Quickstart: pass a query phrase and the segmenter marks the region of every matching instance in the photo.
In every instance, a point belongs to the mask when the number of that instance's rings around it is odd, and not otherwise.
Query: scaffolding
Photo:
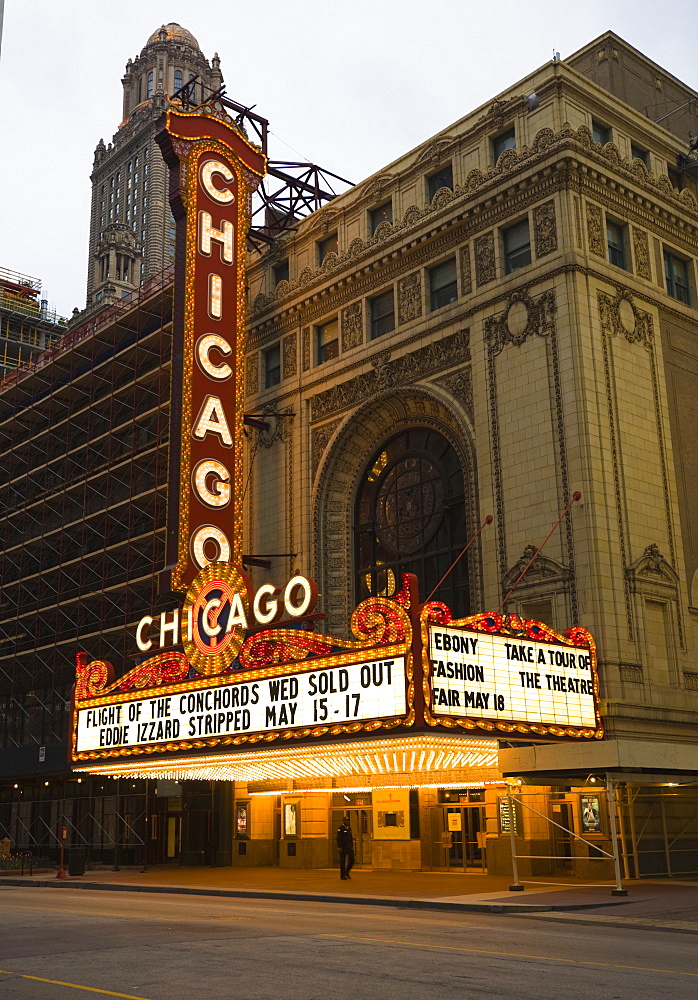
[[[154,603],[157,573],[163,565],[168,457],[172,297],[171,267],[111,307],[71,330],[58,343],[0,379],[0,440],[4,474],[0,489],[2,565],[0,600],[0,747],[7,750],[65,742],[76,650],[86,651],[91,659],[108,659],[121,671],[132,656],[132,626]]]

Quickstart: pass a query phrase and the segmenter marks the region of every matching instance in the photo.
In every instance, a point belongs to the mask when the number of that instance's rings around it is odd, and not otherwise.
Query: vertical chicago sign
[[[160,590],[184,592],[197,574],[211,563],[240,564],[242,553],[242,479],[243,369],[245,326],[245,251],[252,195],[266,171],[266,158],[258,148],[249,143],[222,106],[214,102],[189,113],[170,108],[157,139],[170,170],[170,202],[177,226],[172,381],[172,401],[167,566]]]

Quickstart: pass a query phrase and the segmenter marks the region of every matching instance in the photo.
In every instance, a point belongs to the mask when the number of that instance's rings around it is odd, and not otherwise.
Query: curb
[[[218,898],[231,898],[281,900],[389,907],[448,912],[484,912],[516,914],[553,914],[626,905],[621,901],[568,904],[558,904],[487,902],[455,902],[397,897],[355,896],[342,896],[329,893],[309,893],[285,891],[214,889],[201,887],[130,885],[115,883],[64,881],[38,879],[26,880],[5,878],[1,883],[18,887],[65,888],[125,892],[138,892],[155,894],[206,896]],[[617,926],[622,918],[589,916],[584,922],[591,923],[606,922]],[[628,927],[637,927],[637,923],[628,923]],[[694,933],[690,928],[685,933]],[[566,922],[574,922],[569,917]]]
[[[138,892],[157,894],[174,894],[228,898],[287,900],[405,908],[409,909],[466,912],[518,913],[549,912],[554,909],[553,905],[528,903],[490,903],[482,902],[464,903],[460,902],[454,903],[396,897],[379,897],[343,896],[324,893],[311,893],[255,890],[234,890],[168,886],[127,885],[93,882],[74,882],[66,880],[37,880],[3,879],[2,885],[46,888]]]

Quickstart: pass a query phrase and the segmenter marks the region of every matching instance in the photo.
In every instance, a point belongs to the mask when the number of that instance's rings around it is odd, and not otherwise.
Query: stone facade
[[[698,703],[698,532],[698,445],[695,440],[698,352],[695,345],[698,188],[687,171],[678,189],[671,174],[687,144],[644,115],[644,90],[635,109],[593,87],[563,62],[545,65],[489,106],[477,110],[302,222],[275,250],[289,260],[289,279],[276,286],[269,260],[249,259],[248,410],[257,412],[266,406],[295,413],[287,437],[264,451],[250,441],[249,552],[296,552],[292,567],[317,577],[329,628],[344,629],[354,604],[354,502],[367,463],[402,427],[434,428],[453,445],[465,474],[468,533],[492,512],[495,523],[480,536],[478,553],[469,563],[471,608],[453,608],[455,614],[496,609],[527,552],[534,552],[577,489],[583,494],[510,601],[507,610],[548,615],[557,629],[583,623],[598,640],[604,718],[610,737],[690,742]],[[273,390],[255,390],[259,353],[277,341],[299,345],[300,356]],[[618,68],[648,70],[667,88],[677,88],[674,78],[610,34],[567,61],[586,75],[587,51],[623,49]],[[370,339],[370,302],[389,288],[394,292],[395,329]],[[663,276],[665,252],[685,263],[689,303],[671,295]],[[318,365],[317,328],[338,319],[338,357]],[[440,300],[435,269],[452,259],[455,285],[450,301]],[[527,221],[530,244],[516,260],[510,252],[508,229]],[[428,197],[428,176],[450,163],[454,185]],[[370,234],[369,211],[390,198],[393,220]],[[513,127],[517,145],[493,161],[492,138]],[[339,249],[317,267],[317,241],[336,231]],[[624,235],[622,262],[609,251],[608,223]],[[593,138],[597,120],[607,124],[611,141],[601,144]],[[279,584],[286,569],[278,563],[266,577]],[[537,108],[525,99],[535,90]]]

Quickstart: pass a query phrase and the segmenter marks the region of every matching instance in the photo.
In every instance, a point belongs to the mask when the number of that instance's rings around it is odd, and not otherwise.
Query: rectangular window
[[[508,228],[503,231],[503,240],[505,273],[510,273],[531,263],[531,251],[529,225],[527,219]]]
[[[336,318],[326,323],[317,327],[317,363],[322,364],[339,356],[338,321]]]
[[[633,143],[631,146],[631,159],[640,159],[649,169],[649,154],[647,150]]]
[[[618,267],[626,269],[626,261],[624,231],[624,226],[607,219],[606,227],[607,235],[608,258],[610,263]]]
[[[289,281],[289,263],[288,258],[276,264],[273,268],[273,276],[274,286],[278,285],[282,281]]]
[[[452,165],[450,163],[427,178],[429,203],[431,203],[437,191],[444,187],[453,190],[453,178]]]
[[[323,240],[317,242],[317,246],[318,264],[322,264],[326,257],[330,253],[338,254],[338,234],[334,233]]]
[[[601,143],[603,146],[611,140],[611,128],[595,120],[592,120],[592,133],[594,141]]]
[[[383,222],[393,223],[392,201],[390,200],[373,209],[369,212],[370,230],[370,234],[373,235],[379,225]]]
[[[433,311],[457,300],[458,295],[455,257],[434,267],[429,270],[430,308]]]
[[[278,343],[264,352],[264,362],[265,388],[270,388],[280,383],[281,379],[281,354],[280,343]]]
[[[664,261],[667,291],[670,296],[686,304],[690,304],[688,272],[688,262],[665,250],[664,253]]]
[[[390,289],[378,296],[370,300],[371,339],[375,339],[394,330],[395,326],[394,294],[392,287]]]
[[[493,161],[496,164],[499,157],[506,149],[516,149],[516,143],[515,130],[513,127],[502,133],[492,139]]]

